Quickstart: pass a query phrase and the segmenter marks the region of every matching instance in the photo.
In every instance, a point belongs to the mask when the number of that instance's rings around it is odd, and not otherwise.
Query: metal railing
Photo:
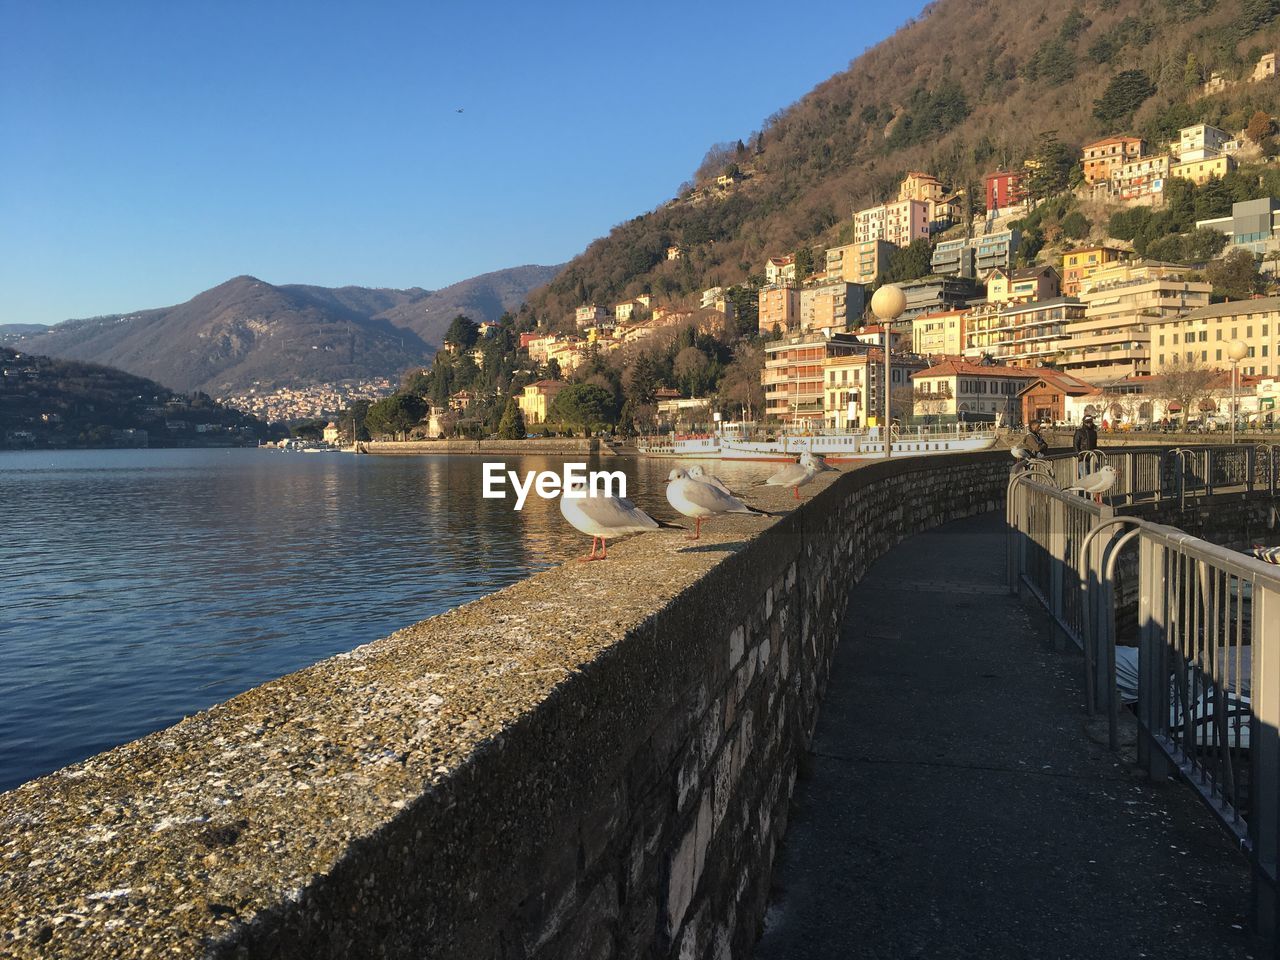
[[[1141,501],[1176,499],[1183,503],[1189,497],[1211,495],[1222,488],[1239,487],[1247,490],[1266,489],[1275,494],[1280,470],[1280,445],[1225,444],[1177,448],[1157,447],[1111,448],[1091,451],[1084,455],[1069,453],[1051,455],[1044,460],[1051,465],[1053,482],[1060,488],[1071,486],[1083,475],[1108,464],[1116,469],[1117,484],[1108,494],[1109,501],[1128,505]]]
[[[1114,515],[1110,509],[1056,487],[1062,468],[1053,460],[1011,477],[1007,500],[1009,589],[1034,596],[1048,611],[1056,633],[1073,641],[1084,653],[1086,697],[1090,713],[1105,711],[1114,748],[1122,702],[1133,702],[1139,727],[1138,762],[1156,778],[1177,770],[1237,837],[1254,864],[1256,920],[1261,931],[1275,933],[1277,916],[1276,881],[1280,847],[1280,569],[1165,525]],[[1208,491],[1259,467],[1251,448],[1248,456],[1174,454],[1177,472],[1190,472]],[[1124,586],[1137,589],[1137,647],[1117,646],[1117,565],[1124,553],[1130,570]],[[1248,486],[1274,491],[1275,458],[1266,450],[1264,478],[1250,476]]]

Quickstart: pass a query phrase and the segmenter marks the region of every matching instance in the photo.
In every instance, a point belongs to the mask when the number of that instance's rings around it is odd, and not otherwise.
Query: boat
[[[670,434],[641,438],[636,445],[642,456],[665,458],[771,461],[793,461],[802,453],[808,452],[834,462],[884,458],[884,441],[879,427],[840,430],[820,427],[807,429],[802,426],[761,433],[753,423],[723,423],[711,432]],[[895,425],[889,430],[890,456],[917,456],[978,451],[991,448],[997,440],[993,424],[956,423],[951,425],[905,428]]]

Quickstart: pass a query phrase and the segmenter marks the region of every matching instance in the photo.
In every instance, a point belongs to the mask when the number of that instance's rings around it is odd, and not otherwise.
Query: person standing
[[[1077,455],[1085,451],[1097,450],[1098,444],[1098,437],[1092,416],[1085,416],[1080,426],[1075,432],[1073,438],[1073,449]]]

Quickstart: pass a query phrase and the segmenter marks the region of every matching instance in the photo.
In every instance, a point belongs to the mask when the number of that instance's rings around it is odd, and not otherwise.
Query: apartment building
[[[1084,380],[1096,383],[1131,376],[1145,376],[1151,373],[1151,325],[1160,321],[1208,306],[1211,289],[1209,283],[1185,281],[1186,268],[1141,261],[1114,264],[1095,273],[1083,287],[1079,297],[1085,305],[1085,317],[1068,323],[1067,336],[1060,358],[1059,368]]]
[[[517,401],[526,425],[542,423],[547,420],[548,412],[555,398],[568,384],[557,380],[544,379],[526,385]]]
[[[896,247],[882,238],[858,243],[847,244],[827,249],[825,257],[825,272],[827,279],[867,285],[874,283],[878,275],[888,267],[889,258]]]
[[[1196,227],[1216,230],[1225,234],[1231,247],[1240,247],[1260,255],[1280,247],[1280,201],[1272,196],[1253,200],[1234,203],[1231,216],[1197,221]]]
[[[884,355],[882,349],[872,349],[866,352],[828,358],[823,362],[824,386],[823,422],[826,427],[834,429],[858,428],[877,424],[883,419],[884,401],[882,390],[884,379]],[[927,362],[919,356],[894,355],[890,367],[891,394],[895,408],[891,412],[895,419],[911,414],[910,374],[927,368]],[[899,408],[899,396],[903,400]]]
[[[1180,129],[1179,139],[1171,144],[1171,152],[1182,162],[1210,159],[1223,153],[1226,145],[1233,138],[1226,132],[1209,124],[1198,124]]]
[[[1021,206],[1026,202],[1026,193],[1024,183],[1025,171],[998,171],[984,175],[985,204],[988,216],[995,216]]]
[[[954,416],[967,420],[997,420],[1006,424],[1017,422],[1019,411],[1018,395],[1022,388],[1039,376],[1042,371],[1002,366],[988,366],[961,360],[949,360],[912,374],[914,411],[917,416],[931,415]]]
[[[1140,138],[1125,136],[1111,136],[1083,146],[1082,164],[1085,182],[1090,183],[1108,183],[1112,178],[1113,173],[1124,163],[1140,158],[1145,154],[1145,141]]]
[[[611,312],[603,307],[592,304],[578,307],[575,312],[575,321],[578,328],[582,328],[601,325],[609,321],[614,316]]]
[[[765,345],[765,362],[761,377],[765,392],[766,418],[787,421],[798,419],[820,422],[824,415],[824,362],[832,358],[867,352],[871,348],[847,334],[834,334],[829,337],[817,332],[810,331],[793,335]]]
[[[931,270],[941,276],[964,277],[970,278],[984,277],[992,270],[1008,270],[1012,268],[1021,240],[1021,232],[1015,228],[968,239],[959,239],[942,242],[936,245],[931,260]]]
[[[1085,317],[1085,305],[1074,297],[1057,297],[1043,301],[982,304],[969,311],[965,323],[963,353],[966,358],[976,361],[988,356],[1002,365],[1016,367],[1039,367],[1056,359],[1066,343],[1068,325]]]
[[[1022,422],[1045,421],[1052,423],[1071,422],[1082,419],[1085,411],[1090,410],[1089,404],[1100,406],[1103,399],[1103,389],[1060,371],[1041,370],[1038,377],[1023,387],[1018,396]]]
[[[1012,270],[997,269],[988,274],[986,286],[988,302],[1005,303],[1012,301],[1047,300],[1057,297],[1060,292],[1060,279],[1056,270],[1050,265],[1039,265]]]
[[[964,351],[966,324],[968,313],[967,309],[956,309],[922,314],[911,319],[912,350],[915,354],[925,356],[958,356]]]
[[[860,210],[854,214],[854,239],[856,244],[880,239],[899,247],[907,246],[915,239],[929,237],[929,205],[923,201],[912,199],[905,199]]]
[[[1223,154],[1218,156],[1202,159],[1196,159],[1171,163],[1169,169],[1169,177],[1189,180],[1199,185],[1205,184],[1212,178],[1220,179],[1230,172],[1236,169],[1236,160],[1231,156]]]
[[[766,284],[780,284],[788,282],[794,282],[796,278],[796,267],[794,254],[785,256],[769,258],[765,266]]]
[[[1113,246],[1100,245],[1078,248],[1064,253],[1061,289],[1062,295],[1073,297],[1079,294],[1082,284],[1103,268],[1132,256],[1129,251]]]
[[[1280,296],[1209,305],[1179,317],[1173,317],[1151,325],[1153,368],[1155,374],[1163,373],[1174,363],[1184,364],[1190,362],[1204,366],[1229,369],[1231,362],[1227,352],[1228,345],[1237,339],[1246,345],[1248,355],[1238,364],[1241,376],[1272,376],[1280,373],[1280,357],[1276,354],[1280,344]]]
[[[773,284],[760,289],[758,293],[758,328],[761,333],[772,333],[776,328],[782,332],[794,331],[798,325],[800,309],[800,291],[790,284]]]
[[[904,320],[911,320],[923,314],[950,310],[966,306],[970,301],[979,298],[978,287],[972,279],[953,276],[933,276],[899,285],[906,296],[906,307],[902,316]]]
[[[800,291],[799,308],[799,325],[801,330],[827,330],[844,331],[855,325],[861,318],[865,309],[864,288],[859,284],[825,279],[803,286]]]
[[[922,172],[909,172],[899,186],[898,201],[915,200],[922,202],[926,205],[926,218],[931,232],[944,229],[958,219],[959,207],[956,194],[949,194],[941,181],[931,174]]]
[[[1112,173],[1111,186],[1113,198],[1128,202],[1135,202],[1149,197],[1152,202],[1163,194],[1164,185],[1170,174],[1171,157],[1166,154],[1138,158],[1121,163]]]

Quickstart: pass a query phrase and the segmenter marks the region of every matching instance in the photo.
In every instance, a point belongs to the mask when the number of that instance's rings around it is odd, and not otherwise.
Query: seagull
[[[1019,445],[1015,445],[1011,450],[1012,456],[1017,460],[1022,461],[1031,459],[1031,455],[1027,449]]]
[[[1080,483],[1063,489],[1067,491],[1079,491],[1087,495],[1092,494],[1098,504],[1102,504],[1102,494],[1108,491],[1115,485],[1117,478],[1116,470],[1110,465],[1105,465],[1097,471],[1083,477]]]
[[[720,514],[734,513],[770,516],[767,512],[751,507],[732,495],[709,483],[693,478],[683,469],[671,470],[668,479],[667,500],[679,513],[695,519],[695,534],[685,538],[695,540],[700,539],[700,527],[704,519]]]
[[[795,499],[800,499],[799,492],[799,487],[808,484],[821,472],[836,469],[826,465],[822,459],[808,452],[801,454],[798,462],[786,466],[767,479],[766,484],[791,487]]]
[[[458,108],[455,113],[461,114],[464,112],[464,108]]]
[[[716,475],[706,472],[702,466],[698,465],[693,465],[687,472],[687,476],[692,479],[708,484],[732,496],[732,492],[728,488]]]
[[[579,481],[566,489],[560,500],[560,510],[565,519],[577,530],[593,537],[590,555],[578,558],[583,561],[607,560],[607,539],[634,533],[642,533],[662,527],[684,529],[678,525],[656,520],[641,510],[630,500],[614,496],[587,492],[585,481]],[[566,495],[571,491],[584,494],[573,497]],[[600,546],[600,553],[596,554],[597,540]]]

